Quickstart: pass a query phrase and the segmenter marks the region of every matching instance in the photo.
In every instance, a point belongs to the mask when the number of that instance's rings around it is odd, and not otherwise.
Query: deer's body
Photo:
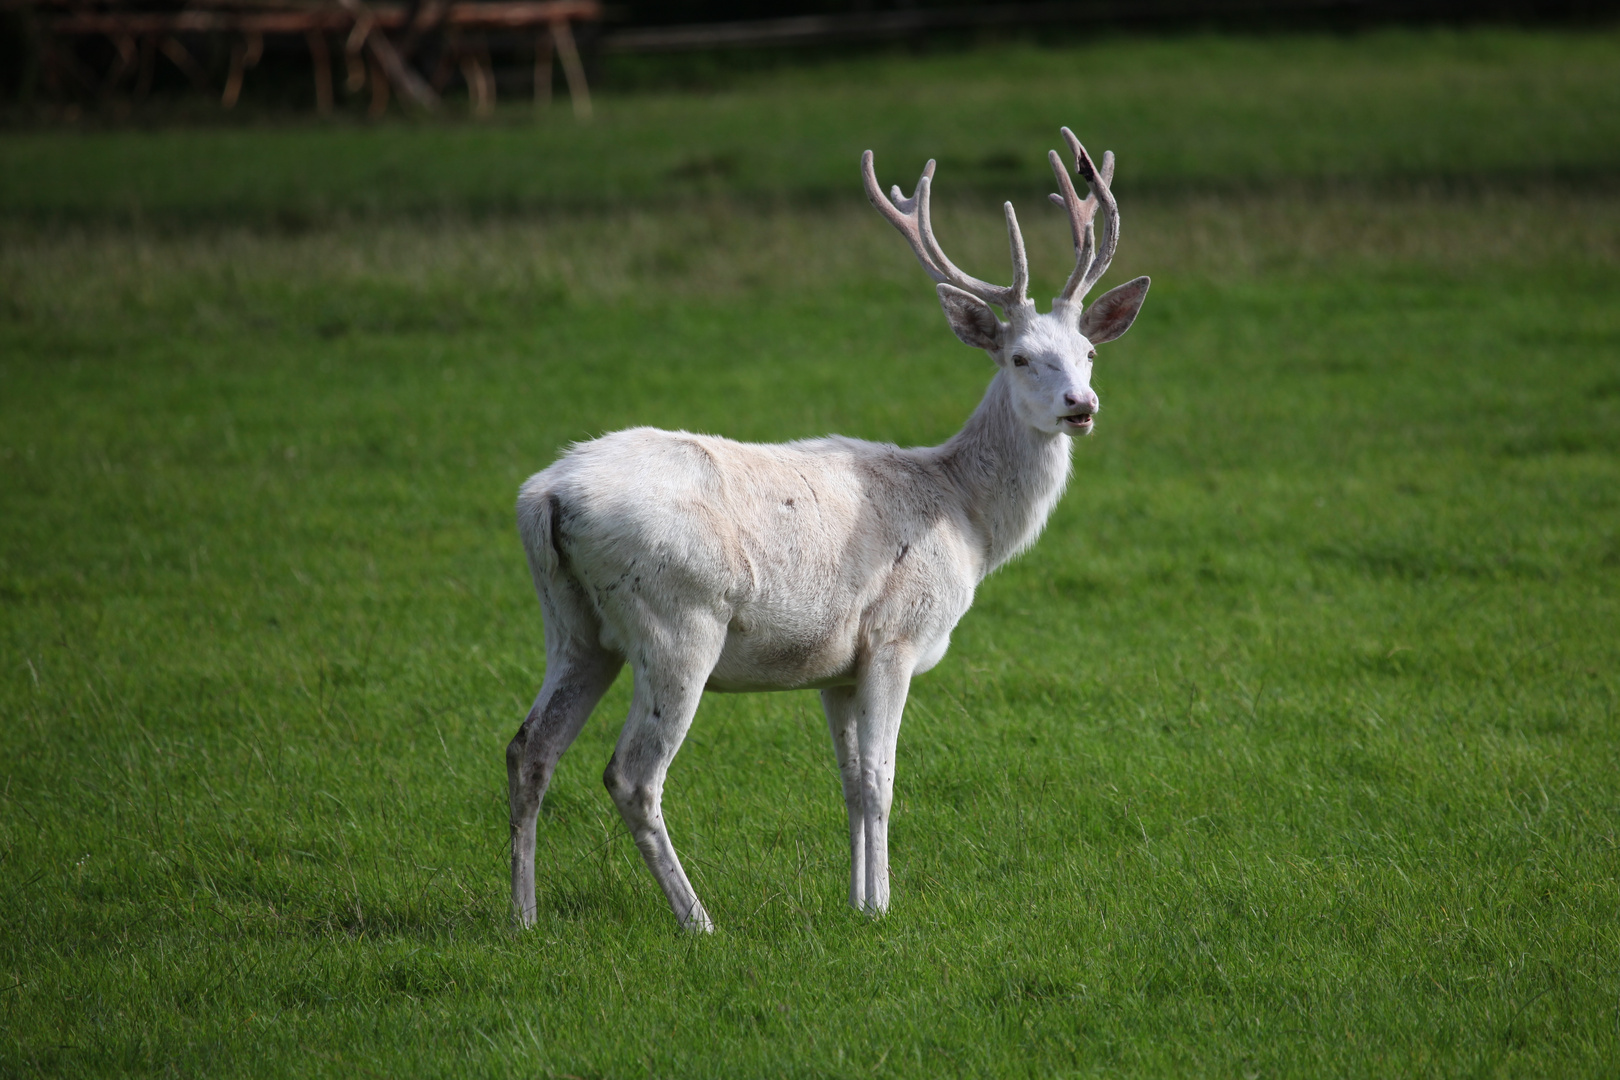
[[[974,445],[1007,409],[994,390],[964,432],[941,447],[904,448],[839,437],[766,445],[646,428],[618,432],[576,447],[525,485],[519,502],[528,546],[543,551],[548,575],[564,574],[590,601],[601,647],[626,656],[646,633],[649,614],[713,620],[724,629],[723,644],[704,685],[715,691],[789,690],[853,684],[860,653],[886,640],[906,641],[916,651],[915,674],[929,669],[944,655],[952,629],[971,604],[976,586],[990,570],[1034,539],[1068,478],[1070,439],[1063,433],[1028,438],[990,474],[975,469]]]
[[[1038,316],[1023,295],[1022,243],[1008,207],[1016,270],[1014,289],[1001,291],[960,273],[938,252],[927,224],[929,166],[916,197],[878,205],[906,235],[940,288],[941,301],[959,338],[988,350],[1000,366],[981,404],[958,435],[938,447],[908,449],[840,437],[764,445],[648,428],[624,430],[580,445],[523,485],[517,515],[546,623],[547,675],[534,706],[508,750],[513,842],[513,901],[521,922],[533,921],[535,828],[539,804],[558,760],[626,661],[636,679],[630,714],[603,779],[683,926],[712,927],[675,854],[660,811],[662,782],[704,692],[819,688],[837,753],[850,824],[852,905],[879,913],[888,906],[887,828],[897,735],[910,678],[937,664],[984,575],[1034,541],[1063,490],[1070,470],[1070,432],[1089,433],[1098,402],[1089,387],[1091,344],[1124,333],[1146,293],[1145,278],[1113,291],[1082,317],[1072,295],[1100,275],[1088,211],[1062,173],[1078,254],[1076,271],[1052,315]],[[1070,136],[1081,168],[1112,213],[1109,160],[1099,175]],[[983,301],[1007,306],[1011,322],[1001,324]],[[1117,233],[1110,215],[1105,250]]]

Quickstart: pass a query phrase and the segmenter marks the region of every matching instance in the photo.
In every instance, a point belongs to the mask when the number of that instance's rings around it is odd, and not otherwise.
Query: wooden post
[[[128,34],[119,34],[111,37],[118,55],[102,83],[102,93],[108,93],[114,91],[125,76],[137,65],[137,48],[135,38]]]
[[[238,100],[243,81],[245,77],[247,45],[243,40],[232,43],[229,71],[221,97],[222,106],[228,110],[233,109]]]
[[[429,82],[437,92],[442,93],[446,88],[452,76],[460,54],[461,32],[459,27],[451,25],[448,29],[439,52],[439,59]]]
[[[363,59],[363,50],[373,24],[370,18],[362,15],[357,17],[345,41],[346,88],[351,94],[360,91],[366,83],[366,66]]]
[[[472,114],[480,119],[493,115],[495,102],[495,85],[486,50],[481,39],[475,39],[473,46],[463,50],[460,57],[460,69],[468,86]]]
[[[379,119],[386,114],[389,98],[389,81],[380,63],[374,56],[367,57],[367,66],[369,73],[371,93],[371,101],[367,115],[374,120]]]
[[[356,19],[356,32],[363,24],[369,29],[363,40],[364,46],[398,92],[405,98],[426,111],[435,111],[439,104],[438,96],[428,84],[404,62],[386,35],[379,30],[371,31],[377,20],[376,16],[363,0],[339,0],[341,6]],[[351,48],[355,42],[351,33]]]
[[[174,63],[188,78],[196,90],[207,90],[207,74],[177,37],[170,35],[163,38],[160,48],[164,55]]]
[[[319,115],[328,115],[332,112],[334,103],[330,53],[324,32],[319,29],[311,29],[306,32],[306,40],[311,56],[314,73],[315,91],[317,108]]]
[[[263,34],[251,30],[245,35],[243,40],[233,45],[230,68],[225,88],[221,98],[224,108],[231,109],[237,103],[244,80],[246,70],[256,66],[262,57],[263,49]]]
[[[428,84],[401,59],[391,43],[383,33],[377,32],[367,38],[366,47],[398,91],[421,109],[430,112],[436,111],[440,103],[438,96]]]
[[[552,23],[552,31],[568,85],[574,113],[577,119],[586,120],[591,117],[592,109],[583,66],[568,20],[564,18]]]

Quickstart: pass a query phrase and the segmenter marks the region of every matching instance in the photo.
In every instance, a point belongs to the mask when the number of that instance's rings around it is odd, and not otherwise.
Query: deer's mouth
[[[1089,433],[1093,425],[1093,412],[1084,411],[1068,415],[1061,418],[1063,425],[1067,428],[1080,431],[1084,433]]]

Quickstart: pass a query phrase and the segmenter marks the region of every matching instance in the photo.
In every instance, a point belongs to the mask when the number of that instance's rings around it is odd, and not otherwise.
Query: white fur
[[[839,762],[851,832],[851,905],[877,913],[889,903],[887,836],[897,735],[910,678],[936,665],[983,577],[1034,541],[1068,481],[1072,431],[1089,432],[1097,403],[1089,384],[1093,351],[1074,303],[1040,316],[1027,301],[1009,309],[1010,322],[984,321],[973,297],[946,293],[940,296],[958,336],[977,337],[999,366],[983,400],[962,430],[940,447],[906,449],[836,436],[776,445],[747,444],[705,435],[635,427],[578,445],[522,486],[517,516],[545,619],[547,670],[534,706],[508,748],[514,907],[524,925],[535,918],[534,863],[536,816],[556,763],[626,661],[635,675],[631,710],[603,780],[682,925],[707,931],[713,925],[683,871],[661,816],[661,785],[704,691],[820,689]]]

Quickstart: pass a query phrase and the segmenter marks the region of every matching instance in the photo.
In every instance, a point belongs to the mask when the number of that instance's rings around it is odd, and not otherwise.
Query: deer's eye
[[[1030,364],[1028,357],[1020,353],[1014,353],[1012,359],[1014,366],[1019,367],[1026,367]]]

